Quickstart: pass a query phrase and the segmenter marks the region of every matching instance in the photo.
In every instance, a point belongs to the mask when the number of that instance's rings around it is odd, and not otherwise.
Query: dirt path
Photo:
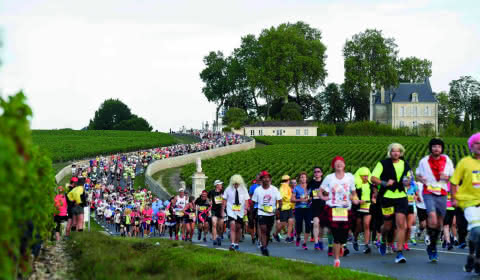
[[[43,279],[68,279],[70,274],[68,264],[71,264],[70,258],[66,252],[66,245],[65,241],[61,240],[61,241],[47,245],[43,247],[39,256],[34,262],[33,267],[33,271],[28,279],[32,280]]]

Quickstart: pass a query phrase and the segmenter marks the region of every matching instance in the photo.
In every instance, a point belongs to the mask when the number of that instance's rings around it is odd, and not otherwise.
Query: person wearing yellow
[[[457,205],[464,210],[465,219],[467,220],[470,233],[468,244],[469,248],[469,254],[467,258],[467,262],[463,269],[467,272],[471,272],[474,268],[476,273],[480,273],[480,133],[476,133],[469,138],[468,145],[472,155],[463,158],[458,163],[453,175],[450,179],[451,184],[452,205],[455,206]]]
[[[293,235],[294,218],[293,213],[294,203],[291,202],[292,193],[292,189],[289,183],[290,178],[289,175],[283,175],[281,179],[281,183],[279,189],[282,200],[282,206],[280,210],[280,215],[279,219],[276,224],[276,231],[274,235],[273,235],[276,241],[280,242],[279,232],[287,226],[287,235],[286,242],[293,242]]]
[[[355,229],[353,246],[354,250],[359,251],[358,240],[358,236],[361,231],[362,233],[362,227],[364,234],[364,249],[363,253],[368,254],[371,252],[369,245],[371,239],[370,232],[370,226],[372,217],[370,209],[371,204],[377,202],[372,196],[374,192],[373,190],[373,186],[370,181],[371,177],[370,170],[366,167],[361,167],[354,173],[356,190],[358,196],[359,202],[359,206],[355,214],[356,216],[356,224]]]
[[[393,143],[388,146],[387,155],[387,159],[380,161],[376,166],[372,173],[371,182],[379,187],[378,192],[376,190],[374,196],[381,204],[384,221],[382,228],[382,241],[379,247],[379,251],[382,256],[386,254],[387,246],[386,242],[393,244],[394,231],[396,235],[397,244],[404,244],[407,226],[406,219],[408,212],[408,202],[403,179],[411,177],[411,170],[407,161],[402,158],[406,150],[400,143]],[[402,246],[398,246],[397,250],[396,263],[406,263],[406,259],[403,255]],[[396,230],[394,230],[393,225],[394,220],[396,225]]]
[[[84,217],[84,208],[86,205],[86,197],[84,189],[82,185],[81,185],[74,187],[67,195],[67,197],[70,202],[72,206],[72,210],[71,211],[73,218],[73,225],[75,226],[76,230],[80,232],[83,231]]]

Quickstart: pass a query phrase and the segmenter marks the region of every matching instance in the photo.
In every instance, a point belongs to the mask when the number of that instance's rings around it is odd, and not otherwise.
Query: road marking
[[[215,248],[215,249],[224,251],[228,251],[228,249],[224,248],[220,248],[222,247],[219,248]]]
[[[467,253],[455,252],[445,251],[441,251],[439,250],[436,252],[448,254],[464,255],[465,255],[465,256],[469,254]],[[411,248],[409,249],[411,250],[422,251],[426,251],[425,249]]]

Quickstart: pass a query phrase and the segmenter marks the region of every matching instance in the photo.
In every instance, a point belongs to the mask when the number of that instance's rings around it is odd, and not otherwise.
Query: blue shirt
[[[418,187],[415,183],[411,183],[409,187],[406,192],[407,196],[408,199],[408,196],[412,196],[418,191]],[[410,201],[409,201],[408,205],[413,205],[416,203],[413,201],[414,202]]]
[[[292,195],[294,195],[296,199],[299,199],[305,196],[306,194],[306,193],[302,187],[298,185],[294,188]],[[296,202],[295,207],[296,208],[307,208],[308,206],[307,202]]]
[[[256,188],[260,186],[261,185],[255,184],[254,184],[250,186],[249,191],[249,195],[252,196],[253,196],[254,193]],[[256,201],[254,204],[254,208],[256,209],[258,208],[258,204]]]

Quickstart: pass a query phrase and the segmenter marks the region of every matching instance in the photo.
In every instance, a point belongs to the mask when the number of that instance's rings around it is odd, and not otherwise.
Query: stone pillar
[[[195,198],[199,197],[202,191],[205,190],[206,181],[208,177],[202,172],[201,162],[201,158],[197,158],[196,163],[196,171],[192,177],[192,194]]]

